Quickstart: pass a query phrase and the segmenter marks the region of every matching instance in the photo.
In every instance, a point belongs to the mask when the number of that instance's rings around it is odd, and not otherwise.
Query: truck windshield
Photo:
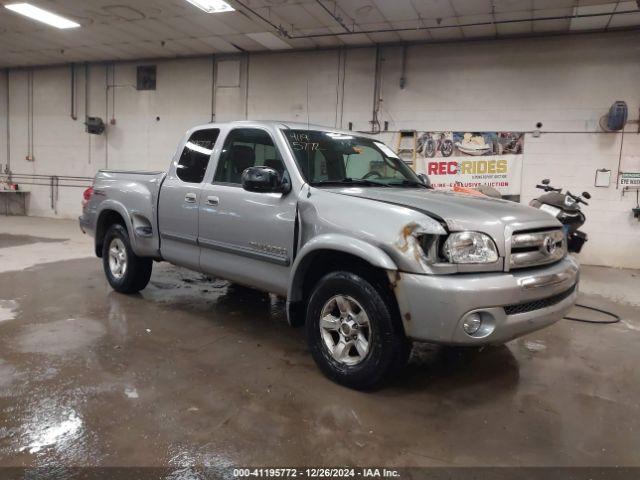
[[[313,185],[352,184],[367,186],[398,187],[426,187],[418,177],[391,149],[381,142],[369,138],[328,131],[287,129],[283,131],[294,153],[298,164],[306,180]]]

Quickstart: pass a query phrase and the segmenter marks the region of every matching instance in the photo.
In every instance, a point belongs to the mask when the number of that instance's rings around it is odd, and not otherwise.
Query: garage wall
[[[498,131],[505,130],[532,132],[541,121],[543,134],[537,139],[530,133],[526,135],[521,201],[527,203],[541,192],[534,187],[543,178],[550,178],[555,186],[565,187],[575,193],[587,190],[592,194],[585,229],[591,238],[580,257],[584,263],[640,268],[640,258],[633,254],[640,244],[640,222],[632,217],[631,208],[636,205],[635,193],[623,195],[615,186],[619,161],[621,171],[640,170],[640,137],[637,124],[627,125],[622,146],[623,133],[605,133],[600,131],[599,120],[615,100],[627,101],[631,119],[637,120],[640,103],[640,35],[633,34],[544,38],[527,40],[469,43],[462,48],[457,44],[411,46],[407,53],[407,87],[399,89],[401,49],[385,49],[383,77],[383,119],[389,120],[391,130],[419,128],[426,130]],[[612,170],[612,185],[608,188],[594,188],[595,169],[606,168]]]
[[[537,122],[543,122],[541,137],[526,136],[522,196],[525,203],[538,194],[533,186],[544,176],[573,191],[589,190],[594,196],[587,210],[590,242],[581,256],[583,262],[640,268],[640,260],[633,255],[640,239],[640,223],[630,214],[636,195],[623,196],[614,184],[619,161],[623,170],[640,170],[640,141],[636,125],[628,125],[626,135],[599,133],[598,120],[614,100],[626,100],[631,118],[637,119],[640,100],[640,36],[638,32],[578,36],[409,46],[406,53],[406,88],[399,89],[402,47],[382,47],[380,123],[389,122],[389,130],[510,130],[532,132]],[[158,61],[157,91],[135,91],[136,63],[89,65],[87,83],[83,66],[79,66],[76,92],[78,120],[70,119],[71,73],[69,66],[10,71],[11,168],[13,172],[92,176],[98,168],[165,169],[182,132],[194,124],[245,118],[300,120],[346,128],[351,121],[355,130],[369,130],[373,101],[376,48],[362,48]],[[80,212],[80,188],[60,188],[57,201],[51,209],[50,187],[24,187],[31,188],[30,215],[74,217]],[[114,121],[102,136],[84,134],[84,113]],[[0,80],[0,165],[6,166],[4,82]],[[28,152],[30,74],[33,79],[33,162],[25,159]],[[592,187],[596,168],[612,169],[612,186],[598,189]],[[393,145],[393,132],[380,135]],[[89,86],[85,110],[85,83]]]

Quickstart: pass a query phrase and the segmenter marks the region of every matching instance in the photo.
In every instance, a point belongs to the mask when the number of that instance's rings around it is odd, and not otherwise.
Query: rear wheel
[[[106,277],[113,289],[121,293],[135,293],[145,288],[149,281],[151,276],[153,260],[137,256],[132,250],[128,233],[125,227],[120,224],[114,224],[107,230],[103,242],[102,260]]]
[[[425,152],[425,156],[431,158],[435,156],[436,152],[436,144],[434,140],[430,139],[426,141]]]
[[[350,272],[340,271],[329,273],[318,282],[311,296],[307,312],[306,327],[308,344],[314,359],[319,367],[330,379],[349,387],[359,389],[370,389],[379,386],[393,373],[406,363],[410,348],[390,297],[379,287],[360,276]]]

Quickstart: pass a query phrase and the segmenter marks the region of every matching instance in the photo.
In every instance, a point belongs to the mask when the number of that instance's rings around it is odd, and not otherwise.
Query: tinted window
[[[210,157],[215,143],[219,133],[219,129],[203,129],[195,132],[191,135],[186,144],[179,160],[176,171],[177,176],[184,182],[195,183],[199,183],[203,180]]]
[[[230,132],[225,142],[213,181],[227,183],[240,184],[242,172],[247,168],[253,166],[265,166],[270,167],[283,174],[285,170],[281,157],[270,136],[267,132],[259,129],[235,129]]]

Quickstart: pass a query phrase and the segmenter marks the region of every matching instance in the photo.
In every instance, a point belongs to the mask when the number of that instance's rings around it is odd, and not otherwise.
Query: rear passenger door
[[[219,131],[215,128],[206,128],[192,132],[182,149],[179,157],[175,159],[160,190],[158,205],[158,220],[161,243],[161,252],[163,259],[175,264],[180,265],[193,269],[199,269],[199,249],[197,244],[198,230],[198,207],[203,181]]]

